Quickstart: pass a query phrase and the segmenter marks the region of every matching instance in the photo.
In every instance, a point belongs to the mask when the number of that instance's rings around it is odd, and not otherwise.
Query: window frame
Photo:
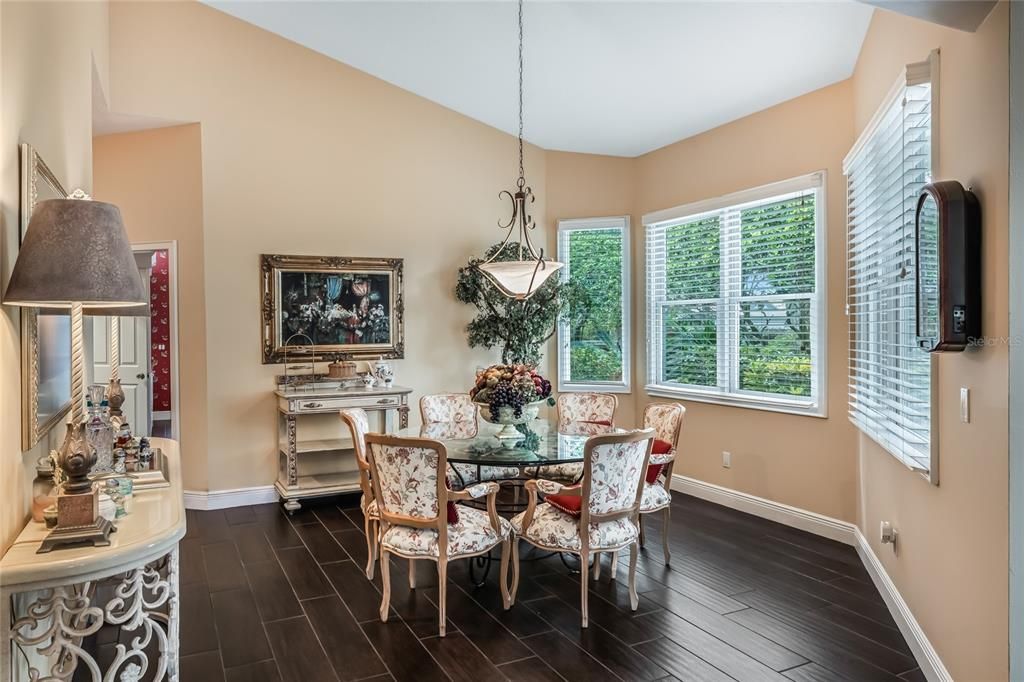
[[[843,160],[844,182],[849,185],[849,167],[862,149],[879,129],[887,112],[896,102],[905,97],[906,89],[912,85],[928,82],[930,86],[930,153],[928,179],[934,177],[939,166],[940,106],[940,51],[936,49],[931,51],[925,60],[906,65]],[[861,426],[851,406],[847,407],[847,417],[854,427],[900,463],[935,486],[939,484],[940,445],[938,388],[939,384],[939,365],[937,353],[931,353],[929,371],[930,390],[928,467],[924,468],[917,459],[900,451],[889,436]],[[845,227],[846,257],[846,310],[850,340],[855,336],[855,321],[850,312],[850,271],[849,244],[851,236],[847,197],[847,218]],[[869,326],[866,331],[873,344],[881,333],[877,323]],[[851,373],[847,378],[848,392],[852,401],[853,378]],[[849,363],[852,372],[853,359],[849,357]],[[879,318],[881,312],[875,312],[874,317]],[[906,322],[914,326],[916,320]]]
[[[613,382],[592,382],[572,381],[569,377],[570,367],[563,360],[563,350],[570,341],[565,320],[560,315],[557,327],[557,387],[559,392],[584,391],[627,394],[632,392],[632,340],[631,319],[632,315],[631,244],[630,215],[587,218],[565,219],[557,221],[557,260],[565,264],[560,275],[565,281],[572,275],[567,256],[566,243],[562,236],[575,231],[588,231],[614,229],[621,229],[622,235],[622,380]]]
[[[646,214],[643,218],[648,279],[645,286],[646,306],[647,354],[645,391],[647,395],[822,418],[828,417],[827,299],[827,170],[818,171],[717,197]],[[658,321],[658,307],[664,303],[664,296],[653,295],[650,275],[653,253],[650,247],[649,231],[670,223],[696,219],[702,215],[732,208],[739,210],[742,205],[809,190],[815,191],[815,292],[809,295],[811,316],[811,372],[812,394],[810,399],[793,399],[771,394],[740,389],[736,379],[739,366],[738,330],[727,322],[723,330],[720,325],[727,315],[721,310],[716,326],[719,346],[716,355],[719,368],[718,387],[708,387],[660,382],[663,347],[658,332],[663,326]],[[733,258],[728,257],[729,250],[722,248],[719,280],[721,288],[729,270],[742,266],[742,252],[736,249]],[[724,225],[720,229],[720,244],[740,238]],[[742,301],[743,297],[727,296],[720,287],[718,299]],[[779,299],[790,300],[797,295],[779,295]],[[735,347],[735,354],[728,350]]]

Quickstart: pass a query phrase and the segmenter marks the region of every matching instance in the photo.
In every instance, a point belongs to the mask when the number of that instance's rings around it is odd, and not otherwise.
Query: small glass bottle
[[[112,453],[114,442],[114,429],[110,422],[105,400],[101,398],[98,404],[93,401],[92,388],[100,388],[99,394],[102,395],[102,386],[90,387],[90,397],[87,401],[88,416],[86,426],[86,433],[87,441],[92,445],[96,452],[97,459],[92,471],[98,474],[109,473],[112,469]]]
[[[57,492],[54,480],[54,473],[51,459],[47,455],[39,459],[36,466],[37,475],[33,481],[32,494],[32,519],[38,522],[44,522],[44,511],[52,505],[56,504]]]

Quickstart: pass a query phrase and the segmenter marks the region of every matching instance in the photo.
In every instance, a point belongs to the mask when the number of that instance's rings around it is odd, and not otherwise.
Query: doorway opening
[[[122,413],[135,434],[180,440],[180,423],[178,369],[177,276],[177,246],[175,241],[133,243],[136,263],[150,302],[133,314],[114,317],[94,317],[92,327],[93,381],[105,385],[115,373],[120,380],[125,397]]]

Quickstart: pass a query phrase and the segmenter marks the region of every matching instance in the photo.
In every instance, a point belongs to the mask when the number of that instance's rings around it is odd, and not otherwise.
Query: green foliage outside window
[[[712,387],[718,386],[718,313],[722,305],[738,324],[739,346],[738,370],[740,390],[795,396],[811,396],[811,304],[806,295],[815,292],[815,202],[812,193],[739,211],[739,246],[741,255],[738,288],[733,288],[730,300],[724,297],[729,288],[721,279],[721,224],[725,211],[668,228],[665,237],[665,302],[661,308],[663,327],[663,382]],[[774,297],[767,301],[756,297]]]
[[[619,382],[623,380],[622,319],[622,296],[623,290],[622,273],[623,231],[617,228],[605,229],[568,230],[562,237],[568,241],[568,269],[572,280],[585,290],[588,298],[588,310],[569,324],[570,364],[570,380],[578,382]]]

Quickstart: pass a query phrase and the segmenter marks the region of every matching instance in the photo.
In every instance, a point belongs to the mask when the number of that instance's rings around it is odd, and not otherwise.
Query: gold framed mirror
[[[21,315],[22,393],[22,450],[30,450],[55,426],[61,422],[71,408],[71,341],[70,318],[67,312],[48,311],[22,307]],[[19,146],[20,188],[19,243],[25,236],[34,207],[42,200],[69,197],[60,182],[31,145],[22,142]]]

